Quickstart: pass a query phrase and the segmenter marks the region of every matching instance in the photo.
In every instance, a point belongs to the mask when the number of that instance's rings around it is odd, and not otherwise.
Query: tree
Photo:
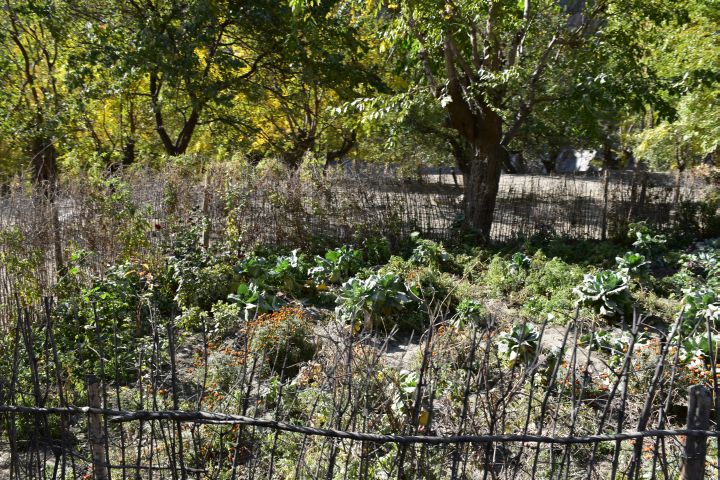
[[[332,108],[340,103],[374,93],[383,87],[372,66],[364,63],[368,48],[350,22],[351,18],[333,0],[314,3],[306,15],[296,15],[289,20],[283,52],[266,65],[249,82],[250,88],[246,89],[244,100],[227,106],[224,115],[240,134],[250,141],[249,149],[254,156],[275,156],[292,168],[297,168],[307,153],[324,158],[330,164],[356,147],[357,137],[352,125],[344,119],[332,114]]]
[[[64,12],[52,1],[24,2],[4,0],[0,20],[0,80],[2,93],[0,97],[0,109],[5,120],[2,125],[5,141],[19,150],[28,158],[33,181],[43,187],[47,196],[54,197],[57,180],[57,160],[58,152],[56,143],[61,136],[66,109],[64,98],[66,92],[62,83],[61,64],[63,57],[63,42],[68,24]]]
[[[681,15],[672,22],[668,22],[657,29],[649,40],[655,47],[647,52],[643,61],[653,69],[665,84],[659,93],[673,110],[668,114],[660,114],[654,109],[650,109],[641,117],[635,119],[635,154],[651,167],[657,169],[677,168],[681,170],[703,160],[715,161],[720,153],[720,126],[717,120],[720,116],[720,40],[717,33],[720,29],[720,14],[714,2],[688,1]]]
[[[86,29],[85,55],[80,61],[89,64],[100,62],[105,68],[114,70],[113,78],[126,84],[140,85],[151,112],[156,133],[166,154],[176,156],[186,152],[197,129],[201,126],[224,120],[217,110],[236,100],[251,79],[265,63],[273,62],[284,50],[284,31],[291,15],[290,8],[282,2],[227,0],[222,1],[202,0],[158,0],[143,2],[109,0],[105,2],[79,2],[76,7],[94,28]],[[92,69],[85,69],[92,77],[98,74]]]
[[[415,75],[410,89],[422,86],[440,105],[446,114],[444,124],[457,132],[461,145],[457,151],[469,158],[460,164],[465,180],[465,210],[467,226],[484,238],[489,238],[502,168],[512,169],[508,153],[511,143],[522,133],[538,106],[561,101],[576,83],[576,73],[583,64],[582,52],[604,48],[632,52],[638,43],[633,37],[634,27],[648,19],[649,11],[657,18],[672,9],[659,1],[642,6],[631,1],[559,2],[551,0],[515,2],[507,0],[491,0],[480,2],[473,0],[404,0],[391,5],[382,4],[371,12],[384,23],[383,38],[395,47],[395,59],[409,75]]]

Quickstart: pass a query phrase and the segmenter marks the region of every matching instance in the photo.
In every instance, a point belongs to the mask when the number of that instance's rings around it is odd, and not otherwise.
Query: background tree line
[[[110,172],[124,165],[155,163],[194,152],[218,160],[240,155],[253,161],[274,157],[295,169],[308,157],[326,165],[349,155],[369,161],[457,164],[465,179],[466,223],[484,237],[489,231],[501,171],[517,169],[508,159],[513,150],[538,158],[566,145],[604,150],[620,160],[630,152],[654,169],[684,168],[704,159],[717,158],[720,135],[720,5],[717,0],[400,0],[395,2],[366,0],[32,0],[2,0],[0,19],[0,172],[5,177],[23,171],[52,188],[59,177],[85,171]]]

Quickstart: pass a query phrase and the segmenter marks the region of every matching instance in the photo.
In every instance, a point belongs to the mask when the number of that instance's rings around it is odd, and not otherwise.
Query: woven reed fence
[[[24,281],[35,283],[39,292],[48,293],[58,272],[76,250],[92,253],[88,266],[97,274],[108,265],[134,257],[162,259],[162,247],[176,233],[191,225],[205,222],[206,242],[229,241],[241,248],[264,245],[309,249],[383,235],[394,243],[419,230],[425,237],[448,242],[458,240],[462,206],[462,188],[447,179],[427,178],[411,182],[388,177],[355,175],[346,173],[289,175],[285,174],[258,174],[221,165],[211,168],[204,181],[189,177],[176,170],[126,173],[103,183],[78,178],[62,186],[56,202],[50,204],[22,182],[9,186],[0,200],[0,278],[22,275]],[[661,228],[694,223],[701,229],[707,213],[695,208],[710,187],[698,178],[662,174],[614,172],[603,176],[576,176],[506,175],[502,177],[491,240],[502,241],[539,234],[578,239],[599,239],[622,235],[628,222],[642,220]],[[5,310],[14,303],[11,292],[2,289],[9,282],[0,282],[0,324],[9,316]]]
[[[427,178],[422,182],[337,173],[327,176],[259,175],[219,168],[209,171],[205,182],[185,178],[175,171],[159,172],[144,171],[120,176],[117,184],[100,184],[77,180],[63,186],[54,209],[25,188],[17,186],[0,199],[0,226],[16,226],[23,230],[27,242],[48,252],[55,251],[50,242],[57,236],[64,251],[72,244],[91,250],[110,260],[125,248],[117,234],[130,218],[129,209],[145,216],[150,240],[161,238],[166,231],[203,213],[209,220],[214,238],[223,238],[229,223],[237,227],[231,232],[245,242],[292,246],[301,246],[323,238],[337,243],[377,234],[399,238],[417,229],[430,238],[450,241],[457,232],[453,228],[462,209],[462,187]],[[700,201],[709,187],[700,178],[658,173],[632,172],[613,172],[603,175],[506,175],[502,177],[491,238],[495,241],[504,241],[541,232],[550,233],[566,238],[599,239],[617,234],[628,221],[646,220],[653,225],[667,227],[676,222],[679,205]],[[58,216],[57,234],[54,230],[53,216]]]

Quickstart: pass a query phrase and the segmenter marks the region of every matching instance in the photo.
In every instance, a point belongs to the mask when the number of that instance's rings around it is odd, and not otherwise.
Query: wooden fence
[[[395,242],[418,230],[426,237],[447,242],[457,240],[462,222],[462,186],[430,179],[410,182],[392,178],[354,176],[347,174],[316,175],[256,174],[216,166],[201,182],[175,171],[155,172],[146,171],[124,174],[113,181],[95,182],[80,179],[62,186],[57,202],[50,204],[33,193],[25,184],[19,183],[0,199],[0,252],[27,257],[36,265],[33,279],[47,285],[73,252],[81,249],[92,253],[98,270],[140,251],[154,251],[174,234],[193,223],[206,222],[206,243],[227,240],[248,247],[260,244],[306,249],[324,241],[329,244],[355,242],[371,236],[384,236]],[[639,172],[615,172],[598,176],[503,175],[501,182],[491,239],[498,242],[536,235],[578,239],[600,239],[623,235],[629,222],[643,220],[656,227],[669,228],[678,225],[703,229],[714,212],[706,211],[700,201],[710,187],[698,178]]]
[[[15,328],[7,333],[13,347],[0,366],[7,375],[0,383],[0,477],[11,480],[82,479],[369,478],[486,478],[499,479],[552,478],[699,479],[717,471],[718,459],[708,455],[708,442],[714,450],[720,433],[710,421],[711,401],[718,398],[718,384],[689,386],[676,354],[683,341],[680,316],[671,330],[650,341],[643,333],[652,320],[637,315],[626,323],[627,349],[613,366],[605,369],[591,345],[580,339],[597,331],[570,315],[565,327],[538,324],[538,354],[504,368],[494,360],[493,320],[467,337],[462,355],[445,330],[448,321],[438,309],[427,332],[416,341],[422,361],[414,388],[406,391],[399,408],[375,383],[395,375],[384,361],[398,341],[340,328],[307,366],[318,365],[309,377],[287,362],[287,350],[261,353],[243,340],[214,348],[207,340],[208,330],[196,337],[179,337],[174,321],[149,314],[147,334],[125,344],[113,340],[122,319],[96,314],[87,341],[69,351],[63,328],[47,301],[44,308],[19,310]],[[456,392],[447,392],[441,367],[451,354],[458,357]],[[547,352],[554,343],[563,354],[556,362],[548,362]],[[280,360],[282,370],[274,373],[262,367],[270,359]],[[272,380],[295,368],[283,384]],[[66,362],[90,362],[85,368]],[[91,375],[76,378],[83,369]]]

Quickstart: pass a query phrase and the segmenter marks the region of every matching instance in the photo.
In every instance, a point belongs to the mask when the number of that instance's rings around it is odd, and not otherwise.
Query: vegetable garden
[[[353,241],[334,245],[327,237],[294,249],[258,243],[251,245],[232,235],[235,217],[228,215],[228,228],[207,240],[208,224],[202,208],[175,224],[154,224],[123,195],[123,184],[116,184],[113,198],[97,205],[122,219],[112,261],[102,257],[103,250],[63,246],[65,259],[52,283],[42,279],[46,255],[23,240],[28,231],[13,225],[2,228],[3,336],[0,342],[0,401],[3,426],[0,444],[0,476],[14,478],[675,478],[683,466],[689,388],[697,384],[717,393],[717,340],[720,319],[719,240],[701,239],[697,231],[662,230],[641,221],[628,224],[625,234],[606,241],[565,239],[545,233],[482,247],[457,239],[440,243],[417,232],[404,236],[357,235]],[[717,466],[714,416],[706,458],[709,473]]]

